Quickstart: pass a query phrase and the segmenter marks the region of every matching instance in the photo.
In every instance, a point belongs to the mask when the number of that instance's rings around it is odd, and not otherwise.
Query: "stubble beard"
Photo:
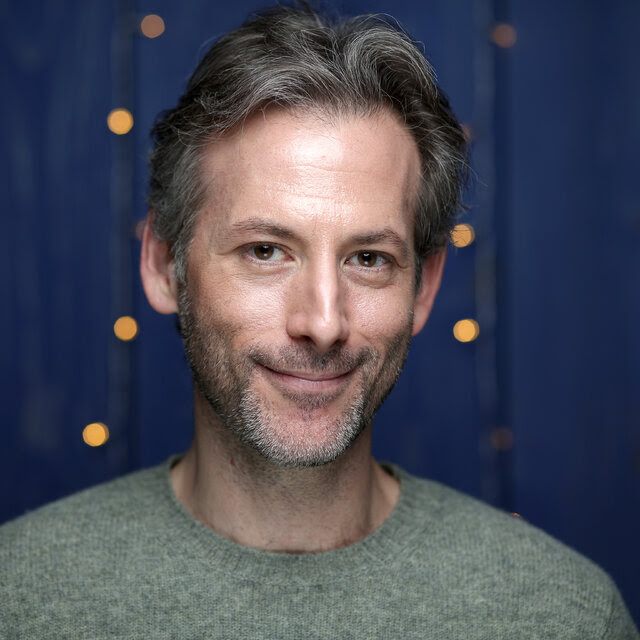
[[[243,443],[250,447],[266,460],[280,467],[301,468],[325,465],[337,459],[351,446],[369,423],[396,383],[405,361],[411,337],[411,317],[404,329],[388,339],[386,356],[371,346],[354,351],[337,344],[325,354],[319,355],[311,344],[287,345],[277,349],[254,345],[243,351],[235,351],[231,345],[238,328],[205,321],[197,317],[189,291],[183,285],[179,295],[179,326],[195,385],[225,427]],[[291,429],[291,415],[284,416],[256,391],[254,383],[260,365],[276,371],[302,371],[328,374],[350,372],[359,378],[338,392],[325,394],[279,391],[293,407],[298,429]],[[340,395],[351,393],[341,413],[332,419],[319,416],[320,411],[339,399]],[[315,432],[319,428],[325,435],[320,441],[316,438],[305,439],[299,433],[313,421]],[[208,313],[205,317],[212,318],[214,314]]]

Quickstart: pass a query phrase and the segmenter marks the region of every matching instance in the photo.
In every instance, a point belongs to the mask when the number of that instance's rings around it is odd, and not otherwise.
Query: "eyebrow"
[[[291,230],[282,226],[260,218],[250,218],[233,224],[232,225],[232,230],[242,232],[253,231],[275,236],[284,239],[291,239],[296,238],[296,234]]]
[[[399,234],[389,227],[386,227],[378,231],[351,236],[350,241],[355,244],[362,245],[371,245],[379,243],[387,243],[396,247],[401,253],[402,258],[407,259],[409,251],[407,243]]]
[[[379,230],[366,233],[356,234],[347,238],[350,243],[363,246],[371,245],[381,243],[387,243],[392,245],[400,251],[402,259],[407,259],[409,255],[409,248],[406,241],[395,231],[387,226]],[[248,232],[252,231],[278,237],[286,240],[298,238],[297,234],[291,229],[261,218],[249,218],[230,225],[234,231],[244,232]]]

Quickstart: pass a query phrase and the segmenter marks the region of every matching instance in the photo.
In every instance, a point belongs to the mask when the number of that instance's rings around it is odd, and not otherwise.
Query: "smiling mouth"
[[[312,372],[298,371],[279,371],[261,364],[259,364],[260,368],[265,372],[272,383],[287,395],[291,393],[320,394],[335,394],[340,392],[346,385],[353,375],[354,369],[343,373]]]

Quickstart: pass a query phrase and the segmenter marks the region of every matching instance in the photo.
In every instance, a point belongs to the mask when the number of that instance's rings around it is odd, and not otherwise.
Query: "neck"
[[[192,515],[217,533],[242,545],[273,552],[307,553],[331,550],[352,544],[362,539],[378,528],[391,513],[399,496],[399,484],[373,460],[370,453],[371,425],[367,427],[349,449],[336,460],[323,466],[307,468],[283,468],[269,462],[242,443],[222,425],[203,399],[196,394],[195,415],[195,436],[191,447],[183,459],[172,469],[171,480],[176,496]]]

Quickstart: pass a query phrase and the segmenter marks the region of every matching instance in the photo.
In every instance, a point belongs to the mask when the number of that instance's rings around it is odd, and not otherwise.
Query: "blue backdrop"
[[[636,619],[640,622],[640,327],[640,196],[637,153],[640,143],[640,3],[626,1],[428,0],[345,0],[332,6],[345,13],[390,12],[422,42],[456,111],[472,133],[474,185],[466,197],[477,239],[469,247],[450,249],[443,287],[426,331],[415,340],[404,375],[376,421],[375,453],[420,474],[434,478],[523,516],[598,562],[614,576]],[[162,460],[188,445],[191,433],[190,379],[173,319],[154,314],[143,299],[137,270],[136,223],[143,218],[148,131],[155,115],[175,102],[207,41],[241,22],[260,2],[243,0],[224,6],[202,0],[28,2],[3,2],[0,8],[2,91],[2,275],[2,446],[0,450],[0,522],[80,488]],[[116,137],[105,125],[108,112],[126,106],[135,117],[132,131]],[[105,445],[92,449],[83,443],[82,429],[94,420],[108,424],[111,436]],[[141,330],[133,342],[121,342],[112,331],[116,317],[134,315]],[[477,341],[456,342],[451,327],[461,318],[476,318],[481,329]],[[140,34],[140,19],[149,12],[163,16],[166,32],[153,40]],[[499,22],[516,29],[494,31]]]

